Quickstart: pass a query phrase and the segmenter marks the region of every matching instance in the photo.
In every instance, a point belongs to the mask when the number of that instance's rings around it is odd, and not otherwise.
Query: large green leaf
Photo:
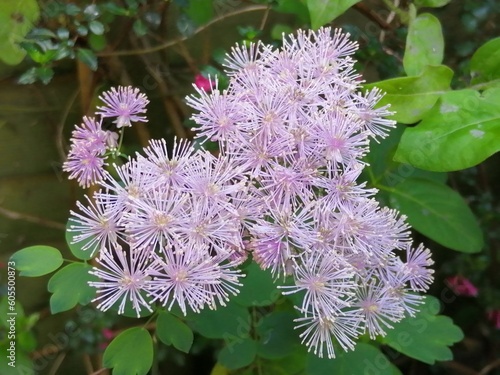
[[[480,252],[483,245],[483,236],[478,223],[471,210],[461,196],[447,185],[428,180],[408,178],[390,190],[390,205],[409,217],[407,220],[413,228],[442,245],[455,250],[468,253]]]
[[[478,84],[498,80],[491,83],[494,84],[499,85],[500,75],[500,37],[489,41],[480,47],[473,55],[470,62],[470,67],[472,78],[471,84]]]
[[[218,361],[221,364],[226,368],[232,370],[244,367],[250,365],[254,360],[256,355],[257,349],[257,343],[249,337],[245,338],[227,342],[225,347],[219,352]]]
[[[226,2],[212,2],[212,0],[189,0],[189,6],[185,10],[185,12],[197,25],[201,25],[206,23],[211,20],[214,14],[214,7],[216,13],[221,13],[227,11],[227,9],[221,9],[224,7],[220,5]]]
[[[311,22],[311,28],[316,29],[330,22],[342,14],[352,6],[361,0],[305,0],[310,14]]]
[[[262,269],[253,261],[243,272],[247,275],[242,281],[243,285],[240,289],[240,293],[233,298],[234,301],[244,306],[267,306],[272,304],[279,298],[280,294],[270,272]]]
[[[208,338],[220,338],[228,340],[239,338],[247,337],[249,333],[251,324],[250,313],[249,315],[248,309],[230,301],[226,307],[220,307],[215,310],[211,310],[206,308],[198,314],[194,314],[190,316],[190,323],[194,329],[202,335]]]
[[[404,68],[408,76],[416,76],[422,73],[427,65],[438,65],[442,63],[444,52],[444,40],[440,22],[436,17],[428,13],[424,13],[415,18],[411,21],[409,26],[404,57],[403,62]]]
[[[62,265],[63,259],[61,254],[58,249],[48,246],[38,245],[25,248],[14,253],[9,260],[15,262],[15,268],[19,271],[21,276],[32,277],[42,276],[54,271]]]
[[[379,349],[371,345],[363,343],[358,343],[353,351],[345,352],[341,349],[336,350],[336,359],[320,358],[311,353],[308,355],[308,359],[306,367],[306,375],[323,375],[327,374],[338,375],[350,375],[373,374],[396,375],[401,375],[401,372],[388,359]]]
[[[297,316],[289,311],[279,311],[277,312],[272,312],[262,318],[256,330],[259,336],[258,347],[258,353],[260,357],[270,359],[282,358],[291,354],[297,347],[300,343],[298,334],[294,327],[293,319]]]
[[[408,163],[420,168],[435,171],[453,171],[467,168],[476,165],[500,150],[500,97],[500,88],[492,88],[481,93],[470,89],[446,92],[420,124],[405,131],[395,156],[396,161]]]
[[[170,313],[163,311],[158,314],[156,332],[162,342],[168,345],[172,345],[179,350],[188,353],[193,343],[193,331],[183,322],[181,320]]]
[[[89,274],[89,271],[93,268],[89,265],[84,263],[72,263],[61,269],[50,278],[48,285],[48,290],[53,294],[50,299],[50,306],[52,314],[68,310],[72,308],[78,304],[83,305],[87,305],[95,297],[96,289],[88,285],[88,282],[99,280],[96,276]]]
[[[151,336],[146,329],[139,327],[134,327],[126,330],[121,333],[109,344],[104,353],[103,360],[103,366],[107,368],[113,368],[113,375],[146,375],[151,367],[153,362],[153,344]]]
[[[282,13],[290,13],[295,15],[301,23],[309,23],[310,19],[309,11],[305,3],[301,0],[277,0],[273,8],[276,11]]]
[[[440,309],[440,302],[435,298],[431,296],[425,296],[425,303],[415,317],[407,317],[398,323],[394,324],[394,329],[388,330],[387,334],[381,341],[398,351],[406,355],[426,363],[432,364],[436,361],[442,361],[451,360],[453,356],[449,346],[463,339],[463,334],[459,327],[453,324],[452,320],[448,317],[440,315],[436,315]]]
[[[448,67],[440,65],[441,66],[427,66],[420,76],[396,78],[365,85],[365,88],[370,89],[374,87],[380,88],[386,95],[379,101],[378,105],[383,106],[389,104],[391,105],[391,110],[396,112],[391,118],[405,124],[411,124],[421,120],[434,105],[441,95],[448,91],[453,74],[453,71]]]
[[[26,52],[19,47],[18,43],[22,41],[33,25],[39,17],[40,11],[36,0],[0,0],[0,59],[7,64],[16,65],[22,61]]]

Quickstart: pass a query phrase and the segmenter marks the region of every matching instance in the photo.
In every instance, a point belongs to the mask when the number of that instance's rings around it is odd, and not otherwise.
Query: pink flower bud
[[[475,297],[478,295],[478,290],[468,279],[460,275],[456,275],[446,278],[445,282],[450,289],[458,296]]]
[[[212,89],[213,83],[208,79],[202,75],[201,74],[197,74],[195,77],[195,85],[199,88],[207,92],[210,92]]]

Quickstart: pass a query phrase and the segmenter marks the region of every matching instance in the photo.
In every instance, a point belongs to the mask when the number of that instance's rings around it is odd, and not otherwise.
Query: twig
[[[61,160],[66,160],[66,150],[64,149],[63,138],[63,130],[71,109],[73,106],[80,91],[79,87],[69,99],[66,104],[62,113],[61,119],[57,125],[56,132],[56,144]]]
[[[50,228],[61,230],[66,230],[66,225],[51,220],[36,216],[28,214],[21,213],[0,207],[0,215],[4,215],[3,216],[13,220],[22,220]]]
[[[358,3],[354,5],[354,9],[355,9],[377,24],[381,29],[385,30],[389,30],[391,29],[391,25],[383,19],[373,10],[366,6],[366,4],[362,3]]]
[[[480,371],[478,375],[485,375],[489,373],[489,372],[497,367],[500,367],[500,358],[494,361],[486,366]]]
[[[268,8],[268,6],[258,5],[250,6],[245,8],[230,12],[215,18],[210,21],[206,24],[196,29],[191,35],[187,36],[182,36],[155,46],[147,48],[123,51],[106,51],[95,54],[98,56],[127,56],[145,54],[156,52],[170,47],[175,45],[180,42],[186,40],[194,35],[199,33],[212,25],[225,19],[231,17],[241,14],[249,12],[260,11],[266,11]]]
[[[61,352],[56,358],[50,370],[48,375],[56,375],[57,373],[57,371],[61,365],[63,361],[66,356],[66,352]]]

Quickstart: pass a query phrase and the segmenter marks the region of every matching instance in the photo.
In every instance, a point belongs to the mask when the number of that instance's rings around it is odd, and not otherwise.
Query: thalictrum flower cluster
[[[100,266],[92,271],[101,280],[90,284],[97,288],[99,308],[106,310],[115,305],[122,314],[128,304],[140,315],[143,310],[151,311],[157,306],[178,307],[185,313],[223,305],[238,291],[244,276],[239,267],[248,257],[273,274],[284,295],[296,301],[297,325],[303,343],[318,356],[335,357],[334,342],[345,350],[352,350],[359,335],[367,334],[372,338],[383,334],[406,315],[414,315],[432,280],[430,252],[422,246],[413,246],[408,225],[397,211],[380,206],[374,198],[376,191],[357,181],[366,164],[363,160],[371,141],[385,137],[395,123],[387,118],[391,113],[387,107],[375,107],[382,95],[378,90],[361,91],[361,78],[354,70],[353,54],[358,46],[340,31],[323,28],[315,32],[305,31],[283,37],[283,45],[278,49],[259,43],[248,46],[236,46],[226,60],[226,74],[230,77],[228,89],[220,90],[214,81],[210,93],[201,88],[186,101],[196,111],[192,118],[198,126],[194,130],[201,143],[207,140],[218,141],[220,153],[216,156],[183,140],[175,141],[170,151],[164,140],[154,140],[139,154],[98,178],[86,177],[82,181],[99,183],[100,188],[86,205],[78,203],[81,212],[72,212],[71,230],[84,249],[96,254]],[[120,89],[104,94],[105,103],[117,107]],[[117,111],[117,125],[128,124]],[[102,117],[116,112],[100,108]]]

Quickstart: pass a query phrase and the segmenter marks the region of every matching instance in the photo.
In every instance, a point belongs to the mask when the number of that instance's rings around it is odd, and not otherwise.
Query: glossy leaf
[[[500,37],[491,40],[482,45],[473,55],[470,61],[470,67],[472,78],[471,84],[478,84],[496,80],[496,82],[492,82],[492,84],[500,85],[500,62]]]
[[[500,150],[500,105],[500,88],[492,88],[482,93],[472,90],[461,90],[445,93],[421,123],[412,128],[408,128],[403,135],[395,157],[397,161],[404,162],[420,168],[435,171],[452,171],[464,169],[476,165]]]
[[[107,368],[113,368],[113,375],[146,375],[151,367],[153,362],[153,344],[152,339],[147,330],[141,327],[134,327],[126,330],[121,333],[109,344],[104,353],[103,360],[103,366]]]
[[[407,220],[412,227],[421,233],[444,246],[461,252],[470,253],[479,252],[483,246],[483,236],[476,218],[462,197],[455,191],[446,185],[427,180],[413,178],[409,178],[394,187],[390,193],[390,205],[404,214],[408,216]]]
[[[219,352],[218,358],[218,362],[226,368],[232,370],[244,367],[250,365],[254,361],[257,351],[257,343],[250,338],[244,338],[239,340],[231,341],[227,342],[225,347]]]
[[[336,375],[369,374],[401,375],[401,373],[377,347],[364,343],[358,343],[353,351],[345,352],[341,349],[336,350],[336,359],[320,358],[312,353],[309,353],[306,368],[306,375],[319,375],[332,374]]]
[[[342,14],[352,6],[361,0],[336,0],[332,1],[328,0],[305,0],[310,14],[311,22],[311,26],[313,29],[317,29],[325,24],[329,23]]]
[[[463,334],[460,328],[454,324],[448,316],[436,315],[439,311],[440,307],[440,302],[435,298],[431,296],[425,296],[425,304],[420,307],[420,312],[417,313],[415,317],[407,317],[400,322],[395,324],[393,329],[387,331],[387,335],[381,341],[390,346],[396,350],[408,356],[429,364],[433,364],[437,361],[444,361],[453,359],[453,355],[449,347],[455,343],[463,339]]]
[[[293,320],[297,316],[290,312],[284,311],[279,312],[272,312],[262,318],[257,327],[257,332],[259,336],[258,347],[258,353],[260,357],[270,359],[282,358],[292,353],[300,343],[297,332],[294,328],[295,324]]]
[[[45,275],[54,271],[62,265],[63,259],[59,250],[53,247],[38,245],[25,248],[14,253],[9,260],[15,262],[15,268],[20,272],[20,276],[35,277]]]
[[[240,289],[240,293],[232,298],[236,302],[244,306],[267,306],[272,304],[279,298],[280,294],[270,272],[266,270],[263,270],[254,261],[243,271],[247,276],[241,280],[243,285]]]
[[[51,313],[54,314],[71,309],[78,304],[83,305],[89,304],[96,294],[96,288],[89,286],[87,282],[99,280],[96,276],[89,274],[89,271],[93,268],[89,265],[84,263],[72,263],[61,269],[50,278],[48,285],[48,291],[53,293],[50,299],[50,303]]]
[[[215,310],[211,310],[206,308],[198,314],[192,314],[190,323],[195,330],[202,335],[208,338],[222,338],[228,340],[236,338],[243,338],[248,336],[250,329],[250,315],[247,309],[230,301],[226,307],[219,307]]]
[[[441,66],[427,66],[424,70],[421,75],[414,77],[408,77],[396,78],[365,85],[365,88],[370,89],[374,87],[380,88],[386,95],[379,101],[378,106],[391,105],[390,110],[397,112],[391,118],[399,122],[406,124],[411,124],[420,121],[434,105],[441,95],[442,95],[450,89],[450,83],[454,72],[449,67]]]
[[[441,7],[451,2],[451,0],[414,0],[414,5],[418,7],[430,7],[434,8]]]
[[[163,311],[159,313],[157,320],[157,326],[156,333],[162,342],[168,345],[172,345],[177,349],[186,353],[188,353],[193,343],[193,332],[187,325],[178,318],[167,312]]]
[[[94,71],[97,70],[97,57],[94,53],[94,52],[88,49],[83,48],[79,48],[77,51],[76,57],[81,61],[87,65],[90,69]]]
[[[427,65],[438,65],[442,63],[444,52],[444,41],[440,21],[434,16],[428,13],[423,13],[411,21],[409,26],[404,57],[403,62],[404,68],[408,76],[416,76],[422,74]]]

